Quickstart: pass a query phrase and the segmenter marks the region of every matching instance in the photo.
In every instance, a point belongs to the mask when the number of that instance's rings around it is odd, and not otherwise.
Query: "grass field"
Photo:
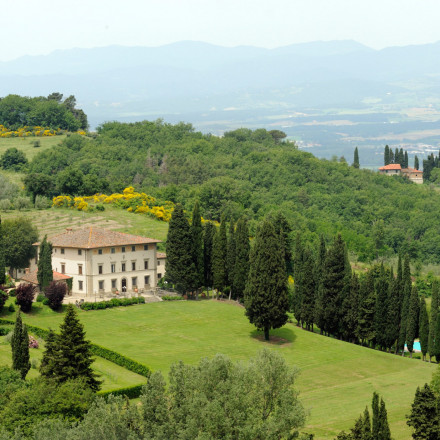
[[[16,148],[24,153],[30,162],[36,154],[57,145],[65,139],[67,135],[62,135],[58,136],[36,137],[18,138],[20,137],[10,138],[0,138],[0,156],[9,148]],[[40,140],[40,147],[34,147],[33,144],[35,140]]]
[[[195,302],[158,303],[98,311],[80,312],[80,318],[91,341],[119,352],[166,374],[171,364],[179,360],[194,364],[202,357],[222,353],[229,355],[234,360],[245,360],[255,355],[258,350],[267,346],[282,353],[289,364],[300,366],[301,374],[297,384],[306,407],[311,411],[306,430],[314,433],[317,439],[333,439],[341,429],[348,429],[370,401],[373,391],[378,391],[386,402],[393,439],[411,439],[410,431],[405,422],[405,416],[409,411],[416,387],[430,381],[435,365],[376,351],[304,331],[291,324],[272,332],[272,336],[282,338],[272,343],[266,343],[258,339],[259,334],[248,322],[241,307],[211,300]],[[62,319],[62,314],[56,313],[45,307],[24,318],[25,322],[45,328],[57,328]],[[6,310],[1,315],[13,317]]]

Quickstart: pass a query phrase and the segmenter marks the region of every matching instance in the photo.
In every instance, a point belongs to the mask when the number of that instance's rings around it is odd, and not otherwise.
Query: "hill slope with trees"
[[[199,199],[201,215],[205,218],[219,219],[221,214],[236,219],[245,214],[250,220],[251,234],[257,221],[272,211],[281,210],[292,224],[294,231],[301,232],[305,241],[317,244],[321,233],[329,240],[339,231],[351,251],[355,252],[360,260],[367,261],[384,254],[406,253],[413,259],[440,262],[440,222],[437,212],[440,196],[432,187],[418,186],[400,177],[383,176],[369,170],[357,169],[347,164],[317,159],[311,154],[298,150],[294,143],[283,141],[284,133],[277,131],[240,129],[226,133],[222,138],[195,132],[191,124],[180,123],[172,125],[157,121],[126,124],[115,122],[102,124],[94,140],[73,135],[63,141],[61,145],[38,154],[29,165],[25,183],[29,193],[51,196],[62,193],[84,195],[104,191],[119,191],[130,184],[160,199],[183,203],[188,212]]]

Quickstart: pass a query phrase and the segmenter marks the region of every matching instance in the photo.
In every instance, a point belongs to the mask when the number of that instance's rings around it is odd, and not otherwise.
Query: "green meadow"
[[[429,382],[436,365],[389,354],[358,346],[302,330],[292,324],[271,332],[272,341],[268,343],[262,341],[261,336],[244,316],[244,309],[238,305],[210,300],[182,302],[165,302],[96,311],[78,312],[90,341],[121,353],[148,366],[154,371],[159,370],[167,374],[172,363],[181,360],[194,365],[202,357],[223,353],[238,361],[246,361],[264,347],[279,351],[290,365],[299,366],[300,374],[297,385],[304,403],[310,412],[306,430],[315,434],[315,439],[333,439],[340,430],[349,428],[368,403],[370,405],[373,391],[378,391],[386,402],[393,439],[411,439],[411,434],[406,424],[405,416],[408,412],[417,386]],[[37,304],[34,311],[23,319],[29,324],[46,328],[57,328],[64,315]],[[2,317],[13,317],[6,311],[2,311]]]

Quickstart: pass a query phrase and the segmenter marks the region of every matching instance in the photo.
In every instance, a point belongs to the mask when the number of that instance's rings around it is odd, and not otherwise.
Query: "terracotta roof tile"
[[[379,170],[401,170],[401,165],[399,164],[390,164],[379,168]]]
[[[76,230],[68,229],[65,232],[48,238],[54,247],[58,247],[88,249],[115,246],[140,244],[158,243],[162,241],[146,237],[118,232],[95,227],[89,227]],[[39,243],[35,243],[37,246]]]
[[[38,284],[37,274],[38,270],[36,270],[36,271],[22,275],[20,279],[20,280],[28,282],[34,284]],[[71,278],[73,277],[54,271],[53,272],[53,280],[56,281],[66,280]]]

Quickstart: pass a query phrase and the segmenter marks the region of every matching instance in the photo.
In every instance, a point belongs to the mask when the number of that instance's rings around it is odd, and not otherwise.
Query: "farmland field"
[[[416,387],[430,381],[435,365],[376,351],[304,331],[291,324],[270,333],[276,339],[270,343],[261,342],[257,331],[246,319],[243,308],[239,306],[210,300],[196,302],[158,303],[98,311],[80,312],[80,318],[84,325],[89,339],[93,342],[119,352],[152,368],[167,373],[172,363],[181,360],[194,365],[201,357],[223,353],[235,360],[244,361],[253,356],[264,346],[281,352],[289,364],[298,366],[301,372],[297,385],[304,403],[310,412],[307,424],[307,431],[315,433],[317,439],[333,439],[340,430],[349,428],[371,399],[373,391],[379,392],[386,402],[392,435],[397,439],[410,439],[411,435],[405,421]],[[62,319],[62,314],[51,312],[47,307],[23,318],[27,323],[45,328],[57,328]],[[6,310],[1,315],[11,317]]]

